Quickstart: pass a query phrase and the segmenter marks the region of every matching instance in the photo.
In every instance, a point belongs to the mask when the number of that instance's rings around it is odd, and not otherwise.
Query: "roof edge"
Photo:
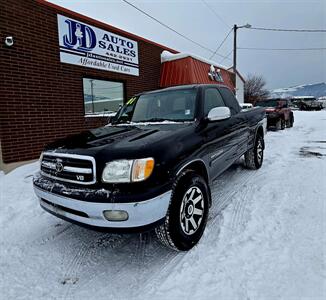
[[[170,53],[167,51],[163,51],[161,54],[161,63],[177,60],[189,57],[205,63],[225,70],[228,71],[228,68],[213,61],[194,54],[185,52],[179,53]]]

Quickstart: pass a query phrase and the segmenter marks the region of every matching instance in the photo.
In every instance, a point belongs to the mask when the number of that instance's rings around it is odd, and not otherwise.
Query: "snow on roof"
[[[166,50],[164,50],[161,54],[161,63],[182,59],[188,57],[190,57],[213,66],[227,70],[228,70],[228,68],[224,66],[219,64],[214,61],[198,56],[194,54],[188,53],[180,53],[174,54]]]
[[[294,96],[290,98],[294,99],[311,99],[316,97],[313,96]]]

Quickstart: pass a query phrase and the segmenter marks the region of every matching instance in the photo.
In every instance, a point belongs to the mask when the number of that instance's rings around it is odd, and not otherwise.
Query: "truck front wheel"
[[[192,170],[185,170],[178,177],[173,186],[169,208],[164,223],[155,229],[156,234],[161,243],[168,247],[178,251],[185,251],[189,250],[198,243],[205,229],[207,221],[209,206],[209,191],[206,181]]]

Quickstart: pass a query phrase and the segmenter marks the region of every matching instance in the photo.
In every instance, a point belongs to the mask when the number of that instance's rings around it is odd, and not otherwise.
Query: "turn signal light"
[[[136,159],[134,162],[132,170],[132,182],[136,182],[145,180],[146,179],[151,175],[154,167],[154,159],[152,158],[147,158],[143,159]]]

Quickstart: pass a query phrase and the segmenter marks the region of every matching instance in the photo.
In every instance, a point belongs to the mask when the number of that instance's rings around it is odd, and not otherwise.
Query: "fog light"
[[[103,212],[104,217],[109,221],[124,221],[128,220],[128,216],[129,217],[127,212],[122,210],[107,210]]]

